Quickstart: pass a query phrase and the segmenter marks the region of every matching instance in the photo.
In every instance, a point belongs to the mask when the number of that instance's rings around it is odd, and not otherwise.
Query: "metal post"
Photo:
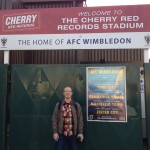
[[[149,61],[148,61],[150,64],[150,47],[148,50],[148,57]]]
[[[5,50],[4,53],[4,64],[9,64],[9,50]]]

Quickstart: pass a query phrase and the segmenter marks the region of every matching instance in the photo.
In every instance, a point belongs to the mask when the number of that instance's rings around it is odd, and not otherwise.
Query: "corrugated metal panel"
[[[140,49],[114,49],[110,50],[57,50],[37,51],[11,51],[10,54],[10,59],[11,57],[10,63],[13,64],[70,64],[89,63],[99,63],[104,59],[106,63],[143,63],[144,61],[144,50]]]
[[[4,9],[5,7],[5,0],[0,0],[0,9]]]
[[[0,9],[2,9],[2,0],[0,0]]]
[[[77,64],[77,50],[54,50],[50,51],[32,51],[32,63],[35,64]]]
[[[82,56],[83,56],[81,60],[82,63],[87,62],[100,62],[101,59],[104,59],[106,63],[107,61],[108,63],[110,62],[114,63],[119,62],[130,62],[143,63],[144,61],[144,50],[142,49],[114,49],[110,50],[83,50]]]
[[[41,0],[43,1],[39,0],[21,0],[19,1],[24,3],[37,2],[67,2],[72,1],[70,2],[77,1],[75,2],[80,1],[86,1],[84,0]]]
[[[53,50],[51,51],[11,51],[10,54],[10,64],[73,64],[73,63],[77,64],[77,51],[71,50],[72,51],[68,50]]]
[[[62,4],[58,3],[54,2],[56,3],[32,3],[24,4],[24,8],[28,9],[41,8],[54,8],[67,7],[72,7],[72,4],[70,3],[64,3]]]
[[[72,7],[83,7],[83,2],[82,0],[80,1],[52,1],[48,0],[50,1],[44,0],[45,1],[38,0],[38,2],[23,2],[19,0],[15,0],[14,2],[13,0],[12,8],[15,9],[26,9],[41,8],[57,8]],[[29,0],[24,0],[27,1],[31,1]]]
[[[24,51],[10,51],[10,64],[24,64],[25,63],[24,60],[25,56],[24,58],[25,54],[24,56]]]
[[[0,64],[3,64],[4,60],[4,56],[3,58],[4,55],[4,52],[2,51],[0,51]]]
[[[0,10],[11,9],[12,7],[12,0],[0,0]]]
[[[14,0],[12,4],[12,9],[23,9],[24,8],[22,3],[18,0]]]
[[[42,3],[44,2],[40,3],[25,3],[23,4],[23,8],[27,9],[42,8],[62,8],[69,7],[73,7],[74,3],[73,5],[73,2],[49,2],[51,3],[47,2]],[[83,3],[81,2],[77,2],[76,5],[78,7],[82,7],[83,5]]]

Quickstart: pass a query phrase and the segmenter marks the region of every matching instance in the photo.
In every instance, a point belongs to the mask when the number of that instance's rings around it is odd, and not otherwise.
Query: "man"
[[[76,139],[77,137],[82,143],[83,139],[83,122],[82,111],[79,103],[74,103],[72,96],[73,93],[71,87],[65,87],[64,89],[63,96],[64,94],[64,99],[62,102],[58,102],[55,107],[52,118],[53,140],[57,141],[56,146],[56,150],[63,150],[64,148],[64,143],[68,142],[70,150],[77,150]]]

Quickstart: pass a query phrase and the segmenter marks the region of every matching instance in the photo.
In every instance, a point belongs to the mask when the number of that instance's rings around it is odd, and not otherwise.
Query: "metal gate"
[[[145,100],[146,114],[147,129],[147,135],[148,139],[147,137],[148,141],[148,150],[150,150],[150,108],[149,110],[150,106],[150,63],[148,63],[144,65],[144,70],[145,70],[144,74],[145,80]]]
[[[11,110],[10,131],[11,129],[10,138],[10,150],[45,150],[54,149],[55,142],[52,140],[51,123],[50,123],[53,110],[56,102],[62,99],[63,88],[66,86],[70,86],[73,87],[74,99],[80,103],[82,107],[83,111],[84,119],[84,132],[85,138],[84,142],[78,144],[79,150],[83,149],[86,150],[96,150],[100,149],[105,150],[143,150],[142,141],[141,112],[140,101],[139,70],[139,66],[131,64],[118,64],[126,67],[127,77],[126,85],[127,89],[127,107],[128,123],[123,123],[89,122],[86,121],[86,67],[100,67],[105,65],[12,65],[12,83],[11,87],[12,91],[11,96]]]
[[[6,144],[5,146],[6,142],[5,144],[6,132],[6,104],[7,88],[7,65],[0,65],[0,150],[5,150],[6,146],[5,148]]]

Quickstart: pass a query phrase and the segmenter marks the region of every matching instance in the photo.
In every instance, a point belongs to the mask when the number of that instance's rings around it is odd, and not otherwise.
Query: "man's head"
[[[65,87],[64,90],[63,94],[65,98],[66,99],[70,99],[70,101],[73,93],[71,87]]]

